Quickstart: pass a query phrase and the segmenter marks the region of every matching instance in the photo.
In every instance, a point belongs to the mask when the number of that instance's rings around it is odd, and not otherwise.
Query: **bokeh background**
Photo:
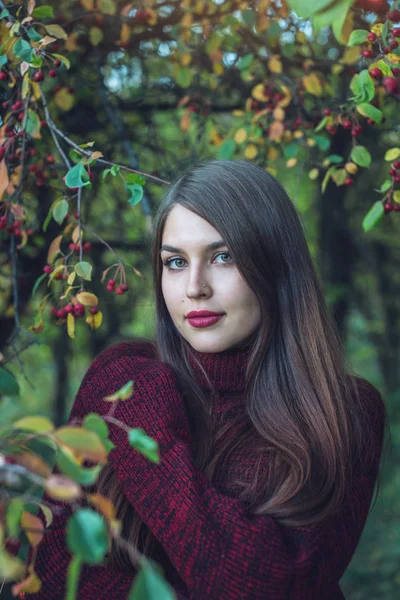
[[[396,599],[400,590],[400,300],[400,216],[392,210],[368,234],[363,231],[362,220],[375,201],[391,164],[384,160],[386,150],[400,145],[398,98],[375,82],[377,103],[385,117],[380,125],[369,126],[349,103],[349,84],[354,74],[372,63],[360,54],[367,46],[349,49],[335,38],[329,25],[316,33],[309,19],[299,19],[285,2],[177,2],[80,1],[45,2],[54,8],[54,17],[45,17],[42,22],[58,24],[67,34],[48,48],[70,60],[70,68],[59,67],[55,77],[48,76],[53,60],[48,57],[42,69],[46,77],[41,85],[55,124],[75,143],[95,142],[93,148],[102,152],[107,160],[170,181],[200,158],[247,158],[268,169],[281,181],[299,212],[331,313],[337,324],[352,368],[382,391],[388,409],[392,438],[382,469],[380,496],[365,528],[359,546],[341,584],[347,600]],[[69,337],[65,323],[57,323],[49,309],[60,306],[65,282],[41,283],[32,299],[33,285],[43,271],[49,245],[63,228],[51,217],[45,232],[42,226],[54,202],[66,192],[62,179],[67,171],[48,128],[42,121],[39,135],[32,140],[35,151],[29,162],[38,168],[28,172],[23,196],[28,224],[33,230],[25,247],[17,254],[19,335],[9,344],[15,317],[15,296],[9,285],[12,270],[7,260],[7,241],[3,233],[0,271],[1,347],[4,363],[20,382],[20,398],[4,397],[0,403],[1,422],[11,422],[22,415],[47,415],[58,425],[65,422],[84,373],[95,356],[109,345],[134,336],[154,338],[154,308],[150,263],[149,224],[167,185],[148,178],[141,203],[131,206],[122,176],[102,178],[103,165],[93,164],[93,188],[82,193],[82,216],[85,240],[92,244],[86,258],[93,266],[93,277],[87,288],[98,296],[103,316],[101,328],[92,331],[83,321],[77,324],[74,340]],[[348,186],[330,180],[322,192],[321,185],[333,154],[347,161],[356,140],[339,122],[346,116],[363,127],[356,141],[367,148],[373,158],[369,168],[359,168]],[[115,252],[125,263],[129,293],[119,296],[106,290],[101,273],[116,261]],[[347,19],[353,28],[369,29],[385,18],[356,7]],[[313,131],[327,108],[334,116],[334,131]],[[43,316],[43,330],[36,335],[29,328],[36,323],[43,297],[51,291]],[[74,219],[76,194],[67,192],[70,209],[64,225]],[[57,138],[73,163],[75,157],[68,142]],[[272,131],[275,120],[285,125],[278,138]],[[261,83],[268,87],[265,98],[253,89]],[[41,121],[46,116],[38,98],[36,111]],[[9,88],[1,82],[2,100],[8,99]],[[288,105],[279,105],[286,92],[291,96]],[[284,111],[283,119],[272,116],[277,107]],[[4,18],[0,25],[2,39],[7,35]],[[303,77],[315,72],[314,84]],[[50,152],[55,158],[54,164],[45,161]]]

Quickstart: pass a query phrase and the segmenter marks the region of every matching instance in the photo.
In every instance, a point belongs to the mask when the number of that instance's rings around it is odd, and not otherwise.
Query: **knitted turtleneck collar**
[[[243,392],[245,388],[245,383],[246,369],[251,348],[247,346],[244,348],[234,349],[216,353],[209,353],[199,352],[192,348],[189,354],[189,361],[194,371],[197,380],[204,389],[211,389],[200,368],[193,357],[197,358],[209,377],[216,390],[220,392]]]

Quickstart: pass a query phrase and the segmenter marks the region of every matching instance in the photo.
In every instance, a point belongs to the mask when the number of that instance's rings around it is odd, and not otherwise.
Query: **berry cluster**
[[[382,46],[382,38],[378,37],[373,31],[369,32],[367,37],[370,46],[362,51],[363,58],[376,60],[384,57],[382,56],[395,51],[399,47],[400,29],[399,26],[389,31],[386,38],[387,42],[386,46]],[[400,73],[400,68],[396,67],[390,67],[394,76],[385,76],[379,67],[375,66],[369,70],[369,74],[375,79],[382,80],[382,84],[388,94],[393,95],[397,95],[400,91],[400,83],[399,79]],[[395,23],[400,21],[400,10],[392,10],[387,15],[388,19]]]
[[[20,238],[25,230],[26,236],[31,236],[34,232],[33,228],[25,229],[24,231],[24,225],[23,221],[18,220],[14,220],[13,224],[8,224],[8,216],[4,215],[0,217],[0,231],[5,231],[5,233],[9,235],[13,235]]]
[[[69,245],[69,248],[71,251],[80,252],[81,246],[81,244],[79,242],[75,244],[76,243],[71,242]],[[85,252],[90,252],[92,248],[92,244],[90,242],[86,242],[82,244],[82,251]]]
[[[109,279],[106,286],[107,291],[112,292],[116,291],[115,292],[119,295],[123,295],[126,291],[127,292],[129,288],[127,284],[125,283],[121,283],[115,288],[116,284],[116,280],[114,279]]]
[[[85,306],[79,302],[72,304],[70,303],[61,308],[53,307],[51,310],[51,314],[57,319],[63,320],[67,318],[68,314],[72,314],[76,318],[82,318],[85,316],[86,312]],[[98,314],[99,310],[97,306],[90,306],[89,313],[93,315]]]

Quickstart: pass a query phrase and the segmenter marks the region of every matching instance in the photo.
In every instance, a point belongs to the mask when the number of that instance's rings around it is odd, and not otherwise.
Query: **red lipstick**
[[[193,311],[189,312],[186,316],[191,326],[198,328],[207,327],[213,325],[219,321],[224,315],[223,313],[217,313],[210,311],[202,310],[200,311]]]

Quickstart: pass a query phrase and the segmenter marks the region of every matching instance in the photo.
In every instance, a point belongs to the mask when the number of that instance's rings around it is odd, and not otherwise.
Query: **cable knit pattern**
[[[133,427],[142,427],[160,443],[160,464],[151,463],[130,447],[124,431],[110,424],[110,438],[116,446],[109,457],[125,495],[164,548],[174,568],[167,570],[167,577],[179,597],[194,600],[337,600],[344,598],[338,584],[353,555],[366,521],[377,476],[383,439],[384,406],[378,390],[364,380],[359,379],[367,411],[375,425],[376,436],[370,440],[371,456],[368,472],[355,472],[353,485],[348,495],[348,501],[341,512],[323,523],[303,528],[287,528],[266,515],[248,516],[243,503],[234,497],[235,490],[221,472],[212,483],[194,467],[189,448],[190,434],[175,376],[169,366],[138,350],[134,343],[123,343],[106,350],[93,362],[82,383],[72,410],[70,420],[79,419],[90,412],[106,415],[111,405],[101,399],[132,379],[135,383],[133,399],[119,403],[114,417]],[[65,545],[65,523],[70,513],[68,506],[58,503],[65,511],[55,519],[39,548],[36,570],[43,583],[41,593],[26,596],[38,600],[57,600],[64,597],[66,571],[70,556]],[[243,391],[248,353],[244,349],[215,354],[197,354],[219,393],[219,405],[224,415],[235,404]],[[78,599],[83,600],[126,599],[135,573],[130,571],[116,571],[104,566],[85,566],[81,575]],[[233,455],[232,469],[255,468],[250,452],[249,456]],[[196,376],[205,389],[206,383],[195,367]]]

